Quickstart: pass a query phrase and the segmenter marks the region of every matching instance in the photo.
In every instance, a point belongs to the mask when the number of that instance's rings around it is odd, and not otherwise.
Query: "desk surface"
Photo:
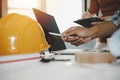
[[[59,55],[55,57],[58,58],[67,58],[71,59],[71,61],[61,62],[56,61],[52,61],[48,63],[43,63],[38,60],[40,59],[26,61],[20,62],[16,62],[4,64],[0,64],[0,80],[120,80],[120,61],[118,60],[117,62],[110,64],[81,64],[75,63],[74,59],[74,55]]]

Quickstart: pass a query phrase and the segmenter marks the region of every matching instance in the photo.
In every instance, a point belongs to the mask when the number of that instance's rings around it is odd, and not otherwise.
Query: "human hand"
[[[91,25],[95,25],[103,22],[104,20],[104,18],[100,17],[101,18],[96,18],[96,21],[92,22]]]
[[[92,33],[93,35],[92,31],[89,30],[89,29],[78,26],[73,26],[75,27],[72,27],[68,29],[62,33],[62,37],[61,37],[63,41],[69,42],[73,45],[79,46],[78,45],[91,41],[89,40],[92,40]]]
[[[92,14],[88,12],[85,12],[82,16],[83,19],[87,18],[96,17],[96,14]]]
[[[108,19],[109,19],[110,16],[106,16],[104,17],[100,17],[100,19],[106,21]]]
[[[91,25],[94,25],[102,23],[103,22],[92,22]]]

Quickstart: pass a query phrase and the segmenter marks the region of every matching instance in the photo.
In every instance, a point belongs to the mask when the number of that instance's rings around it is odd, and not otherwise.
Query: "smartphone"
[[[95,22],[100,22],[105,20],[101,20],[101,19],[97,17],[93,17],[91,18],[83,19],[79,19],[75,21],[74,22],[78,24],[84,26],[82,27],[88,28],[94,26],[90,23]]]

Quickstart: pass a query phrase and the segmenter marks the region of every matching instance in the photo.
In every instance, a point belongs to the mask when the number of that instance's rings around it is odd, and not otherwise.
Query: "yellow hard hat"
[[[9,14],[0,19],[0,55],[22,54],[39,52],[43,51],[49,48],[50,46],[46,41],[44,33],[40,25],[35,21],[27,16],[22,15],[15,13],[11,13],[13,14]]]

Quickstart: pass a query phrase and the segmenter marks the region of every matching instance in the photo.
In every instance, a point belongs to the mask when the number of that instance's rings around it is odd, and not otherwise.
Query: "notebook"
[[[48,37],[51,35],[48,34],[49,32],[60,33],[58,26],[55,20],[54,16],[53,16],[42,11],[37,9],[33,8],[33,11],[38,22],[42,27],[44,31],[45,35],[47,41],[51,46],[49,50],[56,53],[64,53],[71,54],[77,52],[82,51],[84,50],[78,49],[67,49],[65,44],[61,39],[61,37],[56,37],[58,38],[55,42],[51,44],[49,40],[48,41]]]

